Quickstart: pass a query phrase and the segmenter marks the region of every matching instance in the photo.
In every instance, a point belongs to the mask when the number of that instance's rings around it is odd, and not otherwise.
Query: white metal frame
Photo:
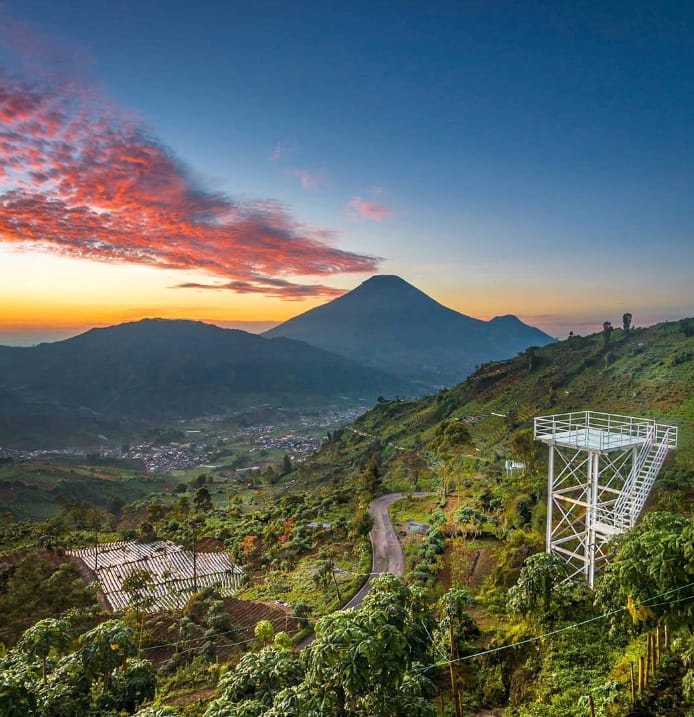
[[[677,446],[677,427],[657,424],[654,420],[591,411],[583,411],[534,418],[534,437],[549,446],[548,486],[546,549],[562,556],[573,569],[569,577],[583,574],[592,589],[596,570],[608,559],[606,544],[612,536],[623,532],[636,523],[668,451]]]

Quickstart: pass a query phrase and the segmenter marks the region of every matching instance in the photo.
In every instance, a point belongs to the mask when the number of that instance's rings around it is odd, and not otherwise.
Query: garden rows
[[[243,572],[239,566],[233,564],[225,553],[192,553],[169,541],[158,541],[151,543],[121,542],[101,545],[87,549],[70,551],[69,554],[81,560],[96,576],[102,591],[111,609],[118,611],[135,604],[149,612],[182,608],[193,592],[207,586],[218,585],[223,595],[233,595],[239,588]],[[123,583],[134,573],[146,576],[138,590],[124,590]]]

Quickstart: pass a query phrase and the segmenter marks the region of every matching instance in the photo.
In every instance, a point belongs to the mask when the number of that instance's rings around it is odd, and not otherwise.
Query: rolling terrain
[[[268,339],[238,330],[228,330],[199,322],[147,319],[139,322],[92,330],[67,340],[28,348],[0,347],[0,417],[36,417],[65,416],[70,421],[164,420],[221,413],[250,405],[266,403],[297,405],[326,402],[343,395],[374,400],[378,394],[393,394],[407,389],[407,383],[378,370],[360,365],[351,360],[290,339]]]
[[[694,465],[694,320],[688,319],[625,332],[620,329],[614,331],[607,345],[602,334],[574,338],[530,350],[506,361],[488,362],[458,386],[417,400],[383,402],[357,420],[353,428],[337,433],[314,459],[314,468],[318,474],[322,467],[334,475],[351,473],[355,467],[363,468],[373,455],[380,461],[386,474],[392,476],[416,473],[419,467],[424,475],[431,472],[427,465],[441,460],[464,459],[501,469],[505,460],[512,457],[512,439],[515,434],[531,427],[534,416],[589,409],[658,419],[680,426],[676,464],[690,468]]]

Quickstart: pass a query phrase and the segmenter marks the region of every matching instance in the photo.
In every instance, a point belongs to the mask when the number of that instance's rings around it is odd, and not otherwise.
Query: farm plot
[[[167,540],[148,543],[122,542],[103,544],[80,550],[68,551],[68,554],[80,560],[88,570],[94,574],[111,609],[117,611],[136,605],[148,612],[182,608],[193,592],[205,587],[217,585],[225,596],[233,595],[239,590],[243,574],[242,568],[232,563],[225,553],[193,553]],[[133,587],[131,577],[139,577],[137,588]],[[131,590],[125,589],[129,581]]]

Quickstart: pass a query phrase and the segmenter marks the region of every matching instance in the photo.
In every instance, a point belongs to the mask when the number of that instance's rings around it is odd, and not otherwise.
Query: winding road
[[[402,497],[402,493],[393,493],[372,500],[369,506],[369,512],[374,522],[370,534],[370,538],[372,546],[372,566],[369,578],[356,595],[340,609],[345,609],[359,606],[366,595],[371,589],[371,585],[374,578],[383,573],[390,573],[402,576],[404,568],[404,561],[401,547],[392,525],[389,515],[389,507]]]
[[[372,566],[370,575],[362,587],[340,610],[357,607],[361,605],[363,598],[370,592],[373,579],[379,575],[386,572],[402,576],[404,568],[404,561],[401,547],[392,525],[389,514],[389,507],[402,497],[402,493],[393,493],[372,500],[369,506],[369,512],[374,522],[370,534],[370,538],[372,546]],[[312,633],[298,644],[299,649],[303,649],[313,642],[314,637]]]

